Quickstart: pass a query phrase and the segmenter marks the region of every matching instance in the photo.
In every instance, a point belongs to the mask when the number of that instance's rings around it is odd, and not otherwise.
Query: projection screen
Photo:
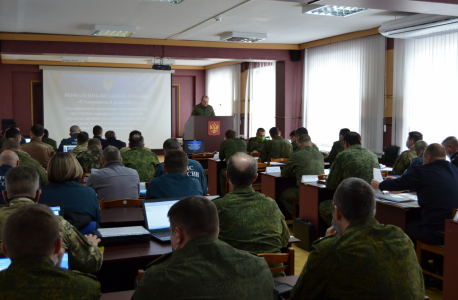
[[[162,149],[163,142],[171,136],[171,75],[172,71],[165,71],[113,68],[71,67],[40,66],[43,71],[44,127],[48,129],[50,138],[56,139],[58,145],[62,139],[69,137],[69,128],[73,125],[77,125],[92,138],[92,130],[94,125],[100,125],[104,132],[111,130],[116,133],[117,138],[127,143],[129,134],[133,130],[140,130],[145,140],[145,146],[151,149]]]

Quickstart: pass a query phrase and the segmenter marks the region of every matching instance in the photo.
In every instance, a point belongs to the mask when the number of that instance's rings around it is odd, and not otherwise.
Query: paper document
[[[330,169],[325,169],[324,172],[325,175],[329,175],[330,171]]]
[[[415,195],[408,194],[404,194],[400,193],[402,194],[392,194],[376,195],[376,198],[390,201],[397,202],[402,202],[417,201],[417,196]]]
[[[301,181],[302,183],[311,182],[315,182],[319,180],[318,177],[318,175],[303,175]]]
[[[382,173],[381,175],[381,170],[376,168],[374,168],[373,171],[373,179],[377,181],[382,182],[383,180]]]
[[[206,198],[211,201],[215,200],[216,199],[221,197],[218,195],[215,196],[203,196]]]
[[[282,162],[270,162],[270,165],[273,166],[283,166],[286,164]]]
[[[146,182],[140,182],[140,187],[141,191],[142,189],[146,189]]]
[[[212,159],[213,160],[219,160],[219,153],[217,154],[215,154]]]
[[[108,228],[99,228],[98,230],[100,233],[102,237],[112,237],[121,236],[140,235],[149,234],[149,230],[148,232],[144,227],[140,226],[132,226],[128,227]]]
[[[457,221],[458,223],[458,210],[454,217],[454,221]]]
[[[266,173],[281,173],[281,171],[280,167],[266,167]]]

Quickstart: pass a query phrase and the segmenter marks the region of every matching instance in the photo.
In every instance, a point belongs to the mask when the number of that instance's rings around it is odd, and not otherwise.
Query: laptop
[[[25,143],[29,143],[31,140],[31,138],[25,138]]]
[[[151,236],[155,239],[162,242],[166,242],[170,241],[171,232],[170,231],[170,224],[167,215],[172,205],[173,205],[183,198],[168,198],[164,199],[144,200],[142,205],[144,214],[145,224],[146,229],[150,232]]]
[[[0,260],[0,272],[7,269],[10,266],[11,262],[10,258],[5,257],[1,257]],[[69,269],[69,261],[68,254],[66,251],[63,256],[60,268],[65,269]]]
[[[45,205],[46,205],[53,211],[54,215],[59,216],[64,216],[63,203],[61,202],[52,202],[48,203],[45,203]]]
[[[76,149],[77,145],[63,145],[63,152],[71,152],[75,147]]]
[[[205,152],[205,148],[204,141],[202,140],[185,140],[183,144],[183,149],[185,153],[190,154],[203,153]]]

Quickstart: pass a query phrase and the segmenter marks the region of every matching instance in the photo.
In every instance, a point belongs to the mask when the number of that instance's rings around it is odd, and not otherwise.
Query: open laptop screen
[[[48,203],[44,204],[46,205],[53,211],[54,215],[59,216],[59,215],[62,216],[64,215],[63,207],[63,203],[61,202],[50,202],[52,203]]]
[[[63,152],[70,152],[76,147],[78,146],[76,145],[63,145]]]
[[[169,201],[148,202],[144,202],[145,216],[146,221],[148,229],[149,230],[170,229],[170,224],[167,215],[172,205],[178,202],[180,200],[171,200]]]
[[[3,258],[0,258],[0,272],[6,269],[10,266],[11,262],[10,258],[5,257],[1,257]],[[63,257],[62,259],[61,266],[62,269],[67,269],[69,268],[68,253],[66,252]]]

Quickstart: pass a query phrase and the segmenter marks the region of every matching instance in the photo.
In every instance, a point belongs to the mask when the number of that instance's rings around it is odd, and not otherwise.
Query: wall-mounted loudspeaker
[[[301,50],[290,50],[291,61],[301,61]]]

